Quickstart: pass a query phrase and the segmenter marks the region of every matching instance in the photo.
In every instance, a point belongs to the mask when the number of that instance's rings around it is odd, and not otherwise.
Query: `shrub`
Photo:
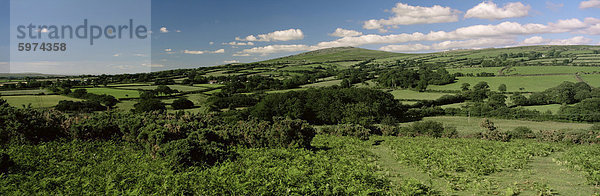
[[[221,141],[220,137],[211,131],[205,130],[201,130],[192,133],[185,139],[171,141],[161,146],[157,153],[176,169],[191,166],[210,166],[229,158],[230,152]]]
[[[366,128],[365,127],[361,125],[351,124],[341,124],[339,125],[324,127],[322,131],[323,133],[332,135],[341,136],[350,136],[357,137],[362,140],[368,140],[371,133],[371,130]]]
[[[481,133],[480,132],[481,138],[481,139],[495,141],[499,141],[508,142],[510,141],[512,137],[509,133],[497,130],[491,130],[493,131],[488,130]]]
[[[432,121],[418,121],[420,122],[415,122],[413,123],[408,127],[402,129],[400,135],[405,136],[424,136],[441,137],[443,132],[444,132],[444,128],[443,123]]]
[[[533,132],[530,128],[522,126],[518,126],[520,127],[517,127],[508,133],[514,138],[518,138],[522,139],[529,138],[534,138],[535,136]]]
[[[315,131],[306,121],[278,118],[274,118],[273,122],[267,121],[250,120],[248,121],[240,121],[233,125],[221,127],[219,131],[220,135],[232,145],[241,145],[251,147],[262,147],[305,148],[311,148],[310,144],[315,135]]]
[[[69,133],[72,139],[91,140],[109,140],[114,138],[118,138],[122,135],[120,130],[117,124],[112,120],[113,116],[113,113],[100,113],[100,114],[77,117],[73,120],[76,122],[72,124],[69,130]]]
[[[384,125],[382,125],[379,130],[380,130],[381,134],[381,135],[386,136],[397,136],[400,132],[400,128],[396,126]]]
[[[94,101],[79,101],[61,100],[55,107],[57,110],[65,112],[67,111],[72,112],[84,112],[101,111],[107,109],[98,102]]]
[[[191,101],[185,98],[180,98],[175,100],[174,100],[172,104],[171,105],[173,108],[178,110],[181,109],[188,109],[193,107],[194,105],[195,104]]]
[[[134,105],[134,107],[133,111],[138,113],[156,111],[161,111],[166,110],[165,104],[159,100],[157,99],[152,98],[150,99],[140,99],[140,101]]]
[[[9,155],[4,153],[0,153],[0,174],[8,172],[9,168],[13,166],[14,164],[14,162],[10,159]]]

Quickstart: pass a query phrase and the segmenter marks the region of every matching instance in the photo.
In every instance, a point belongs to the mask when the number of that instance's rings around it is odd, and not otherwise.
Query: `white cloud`
[[[589,1],[584,1],[580,2],[579,8],[580,7],[581,9],[592,8],[600,8],[600,0],[587,0]]]
[[[578,36],[566,39],[546,39],[540,36],[534,36],[524,40],[521,44],[522,45],[579,45],[590,44],[594,41],[593,40],[582,36]]]
[[[339,37],[351,37],[363,35],[363,33],[357,31],[344,29],[342,28],[337,28],[334,33],[329,34],[330,36]]]
[[[114,54],[113,57],[118,57],[122,54],[116,53],[118,54]]]
[[[467,18],[475,18],[488,19],[492,20],[509,18],[522,17],[527,16],[529,11],[532,8],[528,5],[525,5],[520,2],[514,2],[508,3],[501,8],[497,6],[498,5],[491,1],[485,1],[468,10],[464,17]]]
[[[300,40],[304,38],[304,35],[301,29],[289,29],[287,30],[275,31],[270,33],[264,34],[260,34],[256,36],[252,35],[246,36],[245,38],[241,38],[237,37],[234,39],[237,41],[251,41],[249,42],[257,41],[262,42],[281,41]]]
[[[219,50],[211,51],[198,51],[188,50],[184,50],[183,53],[188,54],[197,54],[195,55],[202,54],[214,54],[223,53],[226,51],[223,49],[217,49]]]
[[[246,53],[236,53],[234,54],[233,55],[233,56],[244,57],[250,56],[250,54]]]
[[[197,54],[195,55],[199,54],[203,54],[207,52],[205,51],[198,51],[184,50],[183,53],[188,54]]]
[[[170,31],[165,27],[164,26],[160,28],[160,32],[163,33],[167,33]]]
[[[180,33],[182,31],[180,30],[176,30],[177,33]]]
[[[512,39],[483,38],[477,39],[454,41],[446,41],[429,45],[418,44],[398,45],[390,45],[381,47],[380,50],[388,51],[393,52],[404,52],[427,51],[441,50],[458,49],[469,49],[486,47],[504,46],[518,43]]]
[[[249,56],[249,54],[259,54],[263,55],[282,52],[290,52],[305,51],[314,49],[314,47],[312,47],[305,45],[270,45],[268,46],[260,47],[256,47],[249,49],[245,49],[240,52],[237,52],[238,56]]]
[[[431,7],[412,6],[407,4],[401,3],[397,3],[395,7],[389,11],[394,15],[386,19],[372,19],[364,22],[363,28],[368,29],[377,29],[385,33],[387,27],[395,28],[399,25],[426,24],[437,23],[455,22],[458,21],[460,11],[453,9],[449,7],[443,7],[439,5],[435,5]]]
[[[523,41],[522,43],[526,45],[534,45],[541,44],[545,42],[546,42],[544,38],[540,36],[534,36],[529,38],[528,38]]]
[[[560,20],[556,23],[548,23],[547,25],[534,23],[524,24],[513,22],[504,22],[494,25],[476,25],[459,28],[453,31],[432,31],[426,34],[418,32],[407,34],[409,33],[385,35],[378,35],[372,34],[353,37],[346,37],[331,41],[318,43],[317,46],[323,48],[330,47],[353,46],[358,46],[372,44],[385,44],[400,43],[418,41],[433,41],[456,40],[462,40],[478,38],[493,38],[523,35],[572,32],[586,27],[586,24],[577,19],[570,19],[566,20]]]
[[[163,50],[166,52],[171,52],[173,50],[169,48],[168,48]]]
[[[239,61],[237,60],[227,60],[223,62],[226,64],[239,63]]]
[[[209,41],[209,45],[213,45],[215,43],[211,41],[210,43]]]
[[[392,44],[412,42],[429,41],[469,40],[487,38],[486,40],[494,39],[499,40],[516,39],[517,36],[540,34],[564,33],[569,32],[573,33],[593,27],[588,23],[583,22],[578,19],[568,19],[566,20],[560,20],[554,23],[542,24],[532,23],[526,24],[522,24],[515,22],[503,22],[499,24],[491,25],[476,25],[459,28],[452,31],[432,31],[428,33],[419,33],[421,32],[384,35],[371,34],[352,37],[345,37],[331,41],[321,42],[313,46],[303,45],[273,45],[248,49],[235,54],[239,56],[248,56],[251,54],[259,54],[263,55],[281,52],[293,52],[313,50],[332,47],[353,46],[358,46],[374,44]],[[462,44],[466,47],[467,42],[449,42],[455,45]],[[596,19],[588,18],[586,22],[594,21]],[[484,47],[485,45],[479,46],[470,46],[473,47]],[[412,45],[416,47],[420,47],[420,45]],[[441,49],[442,45],[437,48]]]
[[[248,46],[246,45],[251,46],[255,44],[252,42],[239,42],[231,41],[233,42],[226,43],[222,43],[222,45],[240,46]]]
[[[165,65],[161,64],[142,64],[142,66],[147,67],[156,68],[165,67]]]

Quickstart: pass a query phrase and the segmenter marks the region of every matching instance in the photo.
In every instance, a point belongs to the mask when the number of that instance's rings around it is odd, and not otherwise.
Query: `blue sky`
[[[531,45],[588,44],[597,46],[600,42],[600,0],[552,1],[473,1],[469,0],[453,1],[381,1],[335,0],[320,1],[312,0],[256,0],[252,1],[240,0],[163,1],[153,0],[152,5],[152,43],[151,58],[153,71],[158,70],[218,65],[233,62],[251,62],[284,56],[316,49],[339,46],[351,46],[396,52],[428,52],[467,48],[480,48]],[[8,23],[7,6],[0,5],[1,24],[0,38],[8,37]],[[6,54],[10,44],[9,39],[0,39],[0,62],[8,60]],[[73,73],[90,71],[73,69],[69,70]],[[8,4],[9,0],[0,0],[4,4]],[[223,44],[235,42],[235,45]]]

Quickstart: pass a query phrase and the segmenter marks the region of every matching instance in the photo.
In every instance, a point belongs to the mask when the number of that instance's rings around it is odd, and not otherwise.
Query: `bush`
[[[55,107],[57,110],[65,112],[84,112],[101,111],[106,109],[106,107],[102,106],[99,102],[93,101],[79,101],[61,100]]]
[[[10,159],[9,155],[4,153],[0,153],[0,174],[8,172],[9,168],[13,166],[14,164],[14,162]]]
[[[181,98],[174,100],[172,104],[171,105],[173,108],[178,110],[181,109],[188,109],[194,107],[194,103],[191,101],[185,98]]]
[[[361,125],[351,124],[341,124],[339,125],[323,127],[322,132],[325,134],[340,136],[350,136],[357,137],[362,140],[368,140],[371,133],[371,130],[366,128],[365,127]]]
[[[522,126],[518,126],[520,127],[517,127],[513,130],[508,133],[514,138],[524,139],[529,138],[534,138],[535,136],[533,132],[530,128]]]
[[[89,140],[109,140],[115,138],[119,138],[122,134],[120,130],[118,125],[112,119],[114,114],[110,113],[100,113],[100,114],[78,117],[75,119],[75,123],[70,126],[69,132],[70,136],[74,139]]]
[[[151,98],[152,99],[140,99],[140,101],[134,105],[134,107],[133,111],[138,113],[156,111],[161,111],[166,110],[165,104],[162,102],[160,100]]]
[[[511,134],[497,130],[489,130],[481,133],[480,132],[481,138],[481,139],[495,141],[499,141],[508,142],[510,141],[512,137]]]
[[[379,130],[380,130],[381,135],[386,136],[397,136],[400,132],[400,128],[396,126],[384,125],[382,125]]]
[[[443,123],[432,121],[418,121],[420,122],[416,122],[412,123],[409,127],[402,128],[400,132],[401,137],[402,136],[425,136],[438,137],[442,137],[443,134],[445,129],[444,128]]]
[[[250,120],[248,121],[240,121],[236,124],[223,127],[218,132],[232,145],[241,145],[249,147],[272,147],[295,148],[311,148],[310,144],[315,135],[315,131],[306,121],[300,120],[295,120],[279,118],[274,118],[273,122],[267,121]]]
[[[158,154],[169,162],[171,166],[177,169],[192,166],[210,166],[229,158],[230,152],[222,142],[221,144],[221,138],[211,131],[202,130],[191,133],[186,139],[175,140],[162,145],[158,151]]]

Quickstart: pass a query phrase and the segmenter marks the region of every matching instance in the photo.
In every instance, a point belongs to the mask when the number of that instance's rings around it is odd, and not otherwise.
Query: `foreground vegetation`
[[[599,195],[600,170],[598,145],[600,138],[600,93],[597,76],[600,46],[535,46],[528,47],[458,51],[426,54],[400,54],[345,47],[320,50],[261,62],[135,74],[91,76],[7,76],[0,83],[0,195],[69,194],[109,194],[296,195]]]

